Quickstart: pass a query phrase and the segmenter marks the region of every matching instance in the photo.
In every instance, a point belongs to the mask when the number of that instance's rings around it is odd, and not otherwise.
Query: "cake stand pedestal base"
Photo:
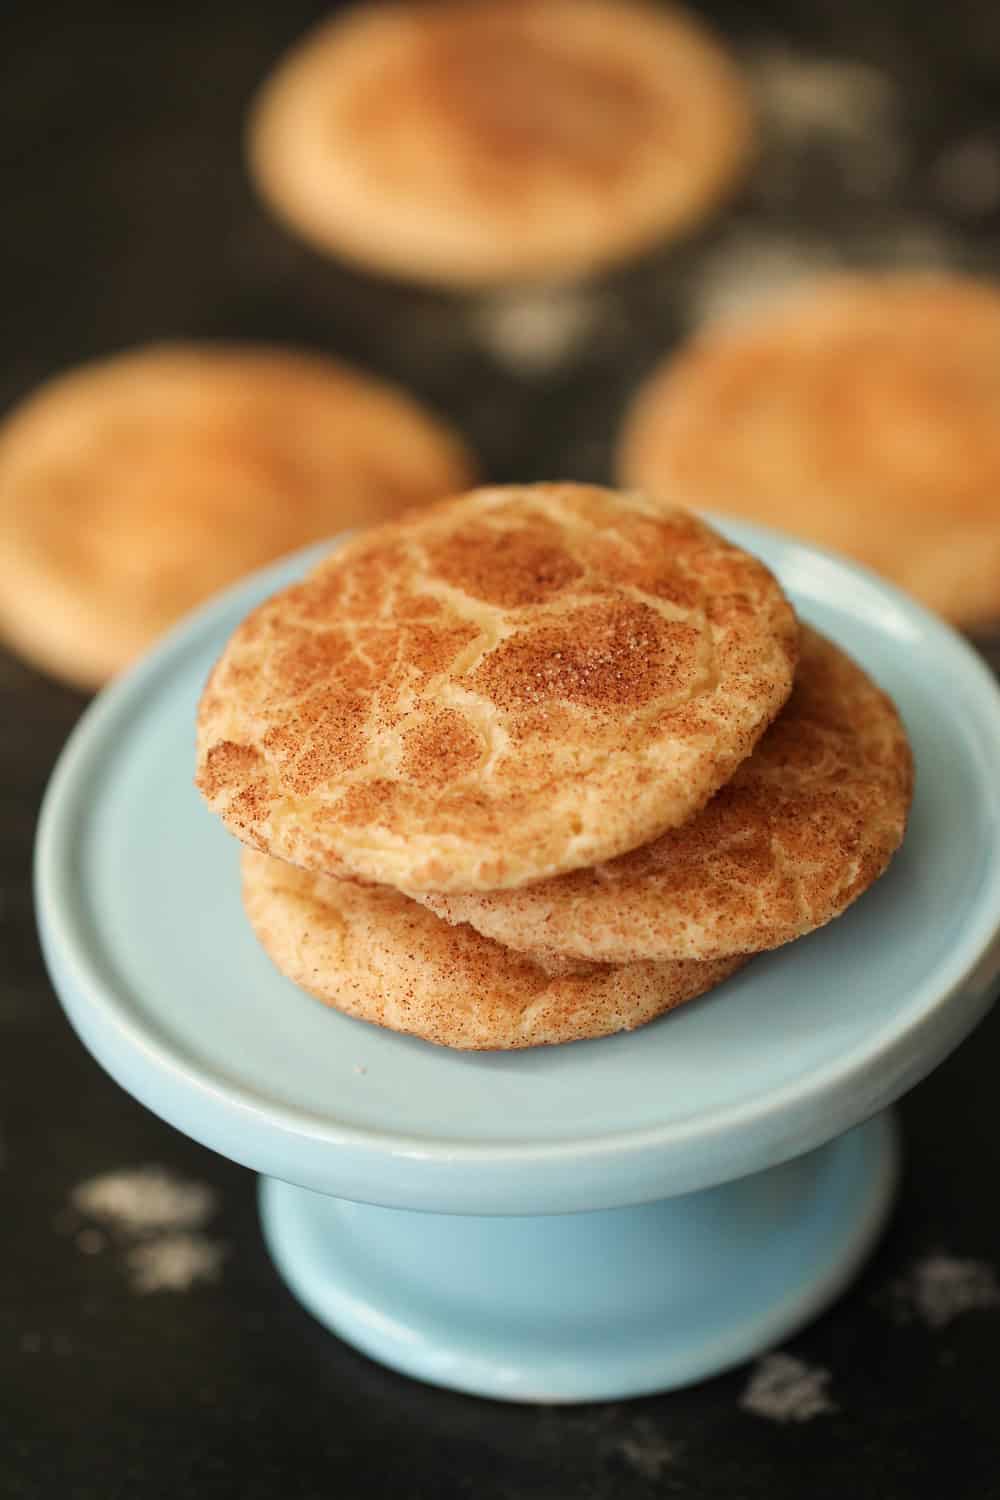
[[[712,1189],[632,1207],[588,1213],[518,1217],[462,1216],[389,1209],[328,1197],[269,1178],[261,1178],[261,1213],[267,1244],[282,1276],[300,1301],[325,1325],[375,1359],[425,1381],[492,1398],[560,1402],[615,1399],[678,1387],[712,1375],[774,1345],[832,1301],[862,1262],[886,1222],[898,1174],[897,1134],[886,1112],[800,1158]]]

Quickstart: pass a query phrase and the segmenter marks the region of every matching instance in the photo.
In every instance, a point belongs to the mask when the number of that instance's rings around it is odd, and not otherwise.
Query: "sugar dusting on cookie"
[[[812,1366],[789,1354],[778,1352],[766,1356],[758,1362],[740,1399],[740,1407],[751,1414],[782,1424],[806,1422],[818,1416],[833,1413],[839,1409],[827,1393],[832,1374],[822,1367]]]

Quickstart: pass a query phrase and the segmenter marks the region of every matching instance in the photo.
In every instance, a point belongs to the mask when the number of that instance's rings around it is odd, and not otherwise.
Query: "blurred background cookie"
[[[703,25],[680,10],[626,0],[420,0],[416,3],[361,4],[320,26],[291,51],[259,92],[248,129],[251,170],[261,193],[280,217],[318,248],[404,278],[450,284],[476,284],[583,273],[624,258],[687,227],[711,208],[747,160],[751,139],[750,108],[739,73]]]
[[[835,276],[741,324],[707,331],[654,371],[636,397],[626,420],[617,463],[622,481],[678,502],[764,521],[853,556],[898,583],[954,622],[973,629],[995,625],[1000,613],[1000,288],[968,277],[944,273]]]
[[[0,633],[21,655],[55,675],[86,688],[96,687],[129,663],[179,616],[229,581],[296,547],[464,487],[473,475],[472,458],[456,435],[401,392],[330,358],[259,346],[177,343],[128,352],[61,376],[46,384],[10,414],[0,429]]]
[[[599,1037],[639,1027],[722,982],[742,966],[746,959],[619,966],[593,965],[578,973],[555,974],[465,927],[453,927],[397,891],[362,886],[306,872],[248,849],[242,855],[243,902],[256,936],[276,967],[287,977],[329,1005],[349,1015],[442,1045],[464,1049],[511,1049]]]

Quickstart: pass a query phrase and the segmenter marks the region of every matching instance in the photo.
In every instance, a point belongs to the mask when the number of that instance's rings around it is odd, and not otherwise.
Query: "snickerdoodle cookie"
[[[851,555],[897,583],[955,623],[971,628],[995,625],[1000,609],[1000,287],[957,275],[899,273],[831,278],[738,326],[710,328],[655,371],[639,392],[625,425],[618,469],[624,481],[676,502],[764,521]]]
[[[606,962],[703,960],[775,948],[834,919],[882,874],[903,838],[912,791],[913,767],[906,733],[891,701],[845,653],[810,627],[802,628],[800,661],[791,698],[755,750],[699,814],[653,842],[611,862],[534,885],[492,894],[422,897],[429,907],[452,922],[467,923],[507,947],[532,954]]]
[[[583,485],[543,484],[484,489],[427,508],[353,538],[297,585],[265,602],[238,627],[209,679],[199,711],[198,785],[231,831],[252,847],[321,873],[358,877],[412,891],[496,890],[603,861],[648,841],[697,812],[753,748],[790,693],[798,646],[798,621],[768,568],[682,509]]]
[[[644,963],[620,967],[595,965],[579,973],[556,975],[465,927],[452,927],[397,891],[323,877],[246,849],[243,855],[243,902],[258,939],[279,970],[304,989],[346,1014],[449,1047],[464,1049],[509,1049],[601,1037],[642,1025],[719,984],[742,966],[742,958],[712,962]]]
[[[695,18],[678,9],[632,0],[387,0],[355,6],[317,27],[283,60],[261,89],[251,114],[248,137],[251,171],[263,196],[278,214],[314,245],[379,271],[430,282],[468,284],[585,273],[676,233],[707,212],[745,164],[752,136],[747,93],[725,51]]]
[[[468,486],[473,470],[468,452],[456,436],[403,393],[326,357],[251,345],[167,344],[121,354],[51,380],[10,414],[0,428],[0,632],[17,651],[53,674],[85,687],[96,687],[130,662],[182,613],[240,575],[294,548]]]

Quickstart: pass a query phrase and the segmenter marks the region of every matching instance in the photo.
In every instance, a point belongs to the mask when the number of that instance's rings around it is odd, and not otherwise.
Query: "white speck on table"
[[[168,1291],[186,1291],[198,1284],[217,1281],[221,1273],[222,1264],[228,1252],[225,1245],[200,1234],[177,1233],[162,1236],[134,1247],[127,1255],[127,1265],[131,1289],[140,1294]]]
[[[168,1291],[186,1291],[199,1284],[217,1281],[229,1247],[201,1232],[204,1225],[217,1210],[217,1195],[209,1185],[183,1179],[160,1165],[150,1165],[107,1172],[79,1184],[70,1195],[71,1212],[66,1226],[72,1230],[74,1213],[96,1220],[101,1228],[87,1226],[76,1230],[73,1240],[82,1254],[93,1256],[106,1248],[110,1236],[119,1246],[132,1244],[124,1254],[124,1269],[131,1291],[140,1294]]]
[[[215,1211],[216,1195],[208,1185],[183,1180],[162,1166],[147,1165],[104,1173],[79,1184],[71,1194],[71,1205],[80,1213],[103,1222],[126,1234],[137,1235],[167,1230],[200,1228]]]
[[[842,257],[828,244],[821,244],[796,235],[750,230],[734,234],[700,259],[691,289],[689,305],[697,324],[734,323],[753,316],[778,302],[801,285],[842,268]]]
[[[490,298],[473,314],[472,323],[476,337],[489,354],[516,373],[531,375],[545,372],[573,356],[606,326],[612,309],[611,299],[591,289],[572,287],[502,293]]]
[[[740,1399],[740,1408],[757,1416],[780,1423],[805,1422],[821,1415],[833,1413],[838,1409],[826,1391],[831,1379],[830,1372],[822,1367],[812,1367],[796,1357],[780,1352],[765,1356],[758,1362]]]
[[[890,1289],[890,1307],[898,1322],[907,1322],[917,1318],[933,1329],[945,1327],[962,1314],[1000,1307],[1000,1284],[993,1266],[984,1260],[959,1258],[946,1253],[934,1253],[919,1260]]]
[[[637,1419],[633,1425],[632,1431],[618,1443],[618,1449],[628,1466],[646,1480],[657,1480],[676,1461],[678,1454],[677,1445],[666,1440],[649,1419]]]

